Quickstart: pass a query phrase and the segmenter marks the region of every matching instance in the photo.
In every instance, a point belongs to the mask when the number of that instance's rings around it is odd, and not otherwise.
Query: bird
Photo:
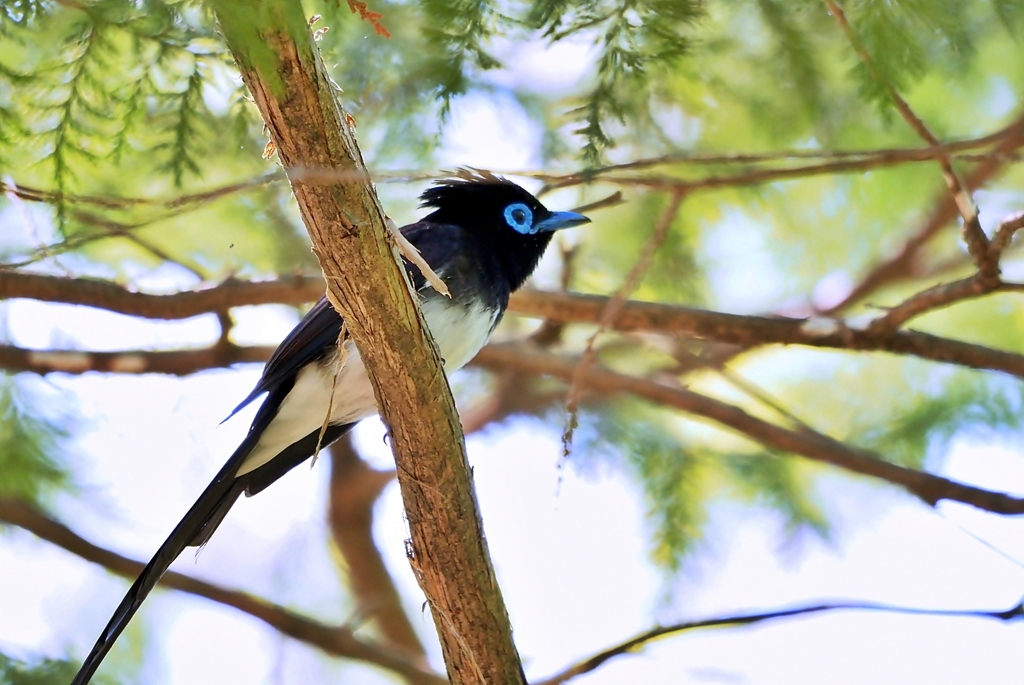
[[[72,681],[72,685],[86,685],[156,583],[186,547],[205,545],[240,495],[255,495],[352,429],[357,422],[377,413],[376,401],[360,353],[344,331],[343,320],[324,296],[313,306],[270,356],[256,385],[228,418],[263,395],[263,400],[244,439],[153,556],[123,598]],[[511,293],[520,288],[535,270],[555,231],[591,222],[586,216],[575,212],[547,210],[536,197],[512,181],[488,172],[464,169],[435,182],[420,195],[420,207],[433,210],[421,219],[399,229],[450,290],[447,297],[432,289],[421,272],[406,260],[405,267],[419,298],[423,315],[439,350],[445,372],[449,374],[467,364],[485,344],[504,315]]]

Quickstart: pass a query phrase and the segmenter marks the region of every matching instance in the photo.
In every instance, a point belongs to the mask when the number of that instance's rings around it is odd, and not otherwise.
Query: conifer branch
[[[890,463],[870,451],[850,446],[820,433],[804,429],[789,430],[758,418],[733,405],[675,386],[614,372],[595,365],[583,376],[584,388],[603,393],[627,393],[646,399],[658,405],[675,408],[692,415],[705,418],[741,434],[764,446],[835,466],[848,471],[877,478],[899,486],[930,506],[944,499],[965,503],[987,511],[1007,515],[1024,513],[1024,499],[971,486],[925,472]],[[518,345],[492,344],[482,350],[474,362],[484,367],[536,374],[550,375],[565,381],[572,380],[577,360]]]
[[[819,312],[823,315],[834,315],[846,310],[887,285],[911,278],[915,275],[916,264],[923,250],[958,214],[958,207],[948,192],[944,192],[932,202],[932,210],[919,227],[907,239],[895,255],[882,261],[869,271],[840,302]],[[1008,163],[1005,154],[1018,151],[1024,144],[1024,115],[1019,115],[1005,130],[1008,134],[993,150],[993,157],[977,165],[965,178],[965,186],[972,191],[985,185],[1003,171]]]
[[[979,213],[971,195],[970,189],[962,180],[954,168],[947,150],[925,123],[914,111],[892,83],[882,75],[876,67],[873,57],[863,45],[847,18],[840,4],[835,0],[822,0],[836,21],[873,79],[879,84],[901,116],[920,138],[936,150],[936,158],[950,193],[963,221],[963,234],[965,242],[981,274],[988,274],[994,270],[998,279],[998,266],[991,264],[987,238],[980,224]]]

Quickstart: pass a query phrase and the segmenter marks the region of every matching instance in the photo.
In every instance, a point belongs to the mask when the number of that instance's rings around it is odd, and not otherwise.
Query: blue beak
[[[588,223],[592,220],[581,214],[573,212],[554,212],[550,216],[534,225],[535,232],[551,232]]]

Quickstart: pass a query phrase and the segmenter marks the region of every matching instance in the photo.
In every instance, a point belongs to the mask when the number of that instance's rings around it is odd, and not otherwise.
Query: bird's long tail
[[[125,595],[72,682],[72,685],[86,685],[118,637],[123,631],[142,603],[174,560],[189,546],[204,543],[244,490],[249,480],[244,477],[235,479],[236,460],[232,458],[210,484],[161,546]]]
[[[242,493],[255,494],[261,491],[311,456],[319,446],[327,446],[351,429],[354,424],[330,425],[322,436],[320,430],[316,430],[283,450],[271,461],[237,478],[236,474],[247,455],[251,452],[280,402],[272,394],[263,406],[246,438],[164,542],[125,595],[74,679],[71,685],[87,685],[104,658],[146,598],[169,567],[187,546],[204,545]]]

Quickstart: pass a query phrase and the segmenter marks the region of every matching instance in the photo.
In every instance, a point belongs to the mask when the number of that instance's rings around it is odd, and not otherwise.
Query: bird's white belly
[[[287,447],[322,427],[330,406],[330,424],[347,424],[366,418],[377,412],[375,397],[360,354],[352,343],[348,341],[343,367],[339,370],[334,363],[306,365],[297,375],[294,386],[282,403],[275,417],[264,431],[255,447],[239,468],[236,475],[241,476],[269,462]],[[423,303],[422,311],[443,359],[446,374],[458,370],[471,360],[486,342],[493,328],[498,313],[478,306],[466,308],[436,296]]]
[[[463,367],[475,356],[488,340],[496,322],[497,312],[478,306],[467,308],[454,304],[442,297],[433,297],[422,304],[422,310],[429,328],[435,340],[444,363],[445,373],[451,373]]]

